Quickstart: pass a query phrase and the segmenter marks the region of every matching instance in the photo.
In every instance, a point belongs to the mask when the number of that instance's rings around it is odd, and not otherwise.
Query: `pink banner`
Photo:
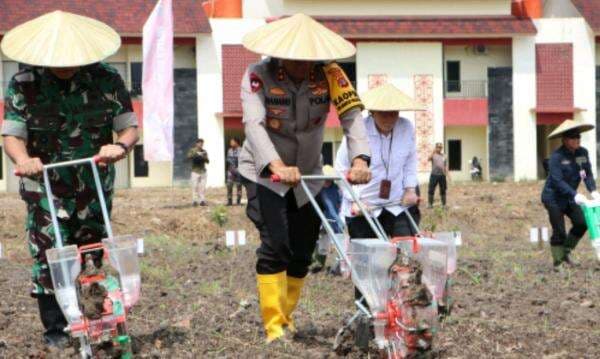
[[[159,0],[143,27],[143,77],[142,81],[143,101],[143,117],[144,157],[146,161],[173,161],[173,117],[174,113],[173,90],[173,17],[171,0]]]

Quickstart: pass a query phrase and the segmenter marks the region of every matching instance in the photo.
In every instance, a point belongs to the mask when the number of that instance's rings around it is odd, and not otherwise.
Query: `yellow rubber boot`
[[[287,276],[287,300],[285,309],[285,313],[288,324],[288,327],[293,333],[296,329],[291,315],[298,304],[302,288],[304,284],[305,279]]]
[[[265,275],[257,274],[257,281],[261,313],[268,343],[281,337],[284,335],[283,327],[288,324],[285,313],[287,290],[287,283],[286,272]]]

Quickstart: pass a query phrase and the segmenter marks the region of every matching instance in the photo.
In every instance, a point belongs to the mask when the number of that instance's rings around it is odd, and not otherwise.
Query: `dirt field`
[[[256,296],[254,272],[254,250],[258,242],[257,234],[245,216],[243,207],[227,207],[228,222],[222,230],[210,218],[216,203],[223,202],[224,190],[212,191],[210,207],[190,207],[188,189],[161,189],[157,190],[129,190],[118,192],[114,212],[115,234],[145,233],[146,255],[142,258],[143,278],[143,294],[129,321],[138,357],[191,358],[319,358],[336,357],[330,350],[333,338],[342,321],[351,314],[353,293],[350,282],[320,273],[310,276],[296,315],[299,324],[309,335],[300,340],[269,346],[264,345]],[[437,230],[462,230],[464,244],[459,250],[459,270],[455,278],[454,296],[457,303],[453,315],[443,324],[435,343],[441,358],[600,358],[600,269],[594,259],[587,239],[583,239],[574,256],[583,266],[565,273],[554,273],[551,269],[548,246],[541,249],[528,242],[530,226],[548,225],[545,213],[538,200],[542,183],[464,184],[450,185],[449,200],[451,205],[446,215],[439,209],[423,210],[423,228]],[[45,354],[36,302],[27,295],[30,260],[23,232],[24,206],[17,195],[1,194],[0,199],[0,237],[5,255],[0,261],[0,358],[47,357],[68,357],[74,354],[72,350]],[[248,233],[248,245],[232,250],[224,247],[223,229],[245,229]]]

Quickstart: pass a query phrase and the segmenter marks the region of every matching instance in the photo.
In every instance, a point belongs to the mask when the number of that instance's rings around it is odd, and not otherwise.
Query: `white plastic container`
[[[441,241],[447,244],[448,248],[447,257],[447,274],[450,275],[456,271],[457,267],[457,256],[456,243],[455,232],[437,232],[439,233],[434,233],[433,237],[437,240]]]
[[[46,255],[50,271],[55,294],[58,303],[65,317],[70,324],[81,320],[81,313],[79,309],[76,289],[75,284],[77,277],[81,270],[81,264],[79,260],[77,247],[75,244],[60,248],[51,248],[46,251]]]
[[[329,253],[330,245],[330,240],[328,235],[326,231],[325,230],[321,230],[319,238],[317,242],[317,250],[320,255],[326,255]]]
[[[139,299],[141,288],[141,281],[139,264],[139,260],[137,254],[137,240],[132,236],[127,235],[125,236],[118,236],[102,240],[108,251],[110,263],[119,273],[121,283],[121,287],[124,298],[124,303],[125,307],[132,307]]]
[[[600,239],[596,239],[591,241],[592,246],[595,251],[597,258],[600,262]]]
[[[350,246],[352,277],[353,282],[365,297],[369,306],[374,313],[385,311],[391,282],[389,274],[389,270],[396,258],[397,251],[394,245],[386,241],[378,239],[356,239],[351,241]]]
[[[407,255],[415,259],[421,264],[423,272],[422,280],[432,294],[434,300],[438,301],[443,298],[447,278],[448,264],[448,246],[443,241],[418,237],[418,251],[413,252],[413,241],[402,241],[397,244]]]

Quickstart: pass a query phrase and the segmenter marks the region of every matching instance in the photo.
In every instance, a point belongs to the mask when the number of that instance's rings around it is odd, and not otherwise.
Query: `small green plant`
[[[223,228],[224,226],[228,221],[227,212],[226,208],[222,205],[219,205],[214,208],[211,214],[211,220],[219,226],[219,227]]]
[[[466,274],[472,282],[472,283],[476,285],[480,285],[481,283],[481,275],[479,272],[473,273],[468,270],[465,268],[459,268],[459,272],[460,271]]]

